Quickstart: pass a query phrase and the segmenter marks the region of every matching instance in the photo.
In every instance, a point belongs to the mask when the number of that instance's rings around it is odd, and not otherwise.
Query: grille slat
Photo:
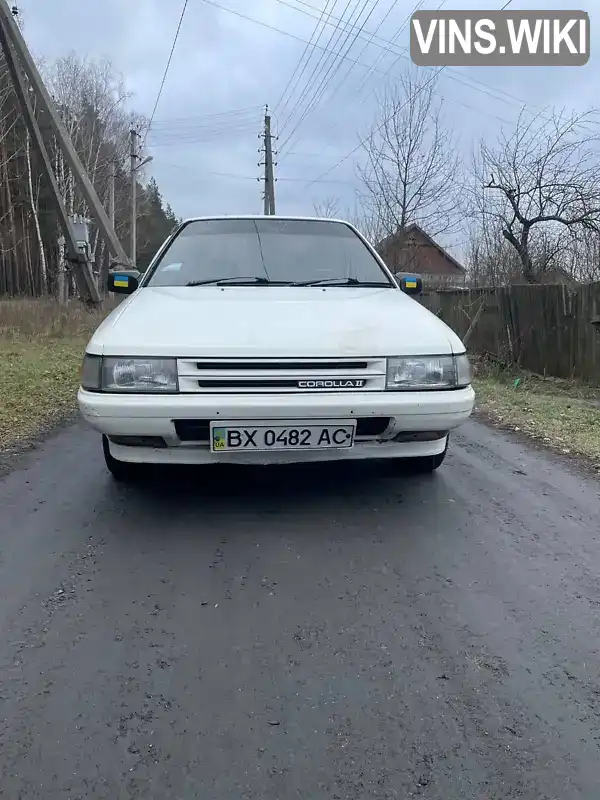
[[[246,380],[232,379],[199,380],[198,385],[200,388],[213,390],[224,389],[280,388],[289,389],[297,388],[298,379],[287,379],[282,380],[272,379],[250,379]]]
[[[178,370],[180,391],[190,393],[284,393],[378,391],[385,389],[386,362],[384,358],[360,359],[355,358],[341,359],[302,359],[298,358],[280,359],[230,359],[187,358],[178,360]],[[364,384],[356,386],[333,382],[360,380]]]
[[[318,362],[284,361],[271,363],[267,361],[251,361],[247,362],[241,361],[195,361],[197,369],[208,371],[242,371],[246,373],[258,371],[273,371],[281,370],[292,371],[298,371],[304,374],[311,371],[336,370],[366,370],[368,366],[368,361],[330,361]]]

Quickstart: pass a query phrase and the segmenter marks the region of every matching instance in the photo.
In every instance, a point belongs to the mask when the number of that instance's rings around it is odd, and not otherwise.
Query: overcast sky
[[[264,103],[272,107],[274,132],[279,133],[276,196],[278,214],[313,214],[313,202],[338,197],[342,209],[354,207],[358,152],[342,161],[358,144],[375,118],[374,94],[409,67],[408,23],[398,37],[398,31],[415,8],[438,9],[440,0],[332,0],[326,10],[365,26],[359,39],[336,30],[334,21],[322,32],[319,45],[334,45],[349,57],[339,60],[310,47],[311,59],[296,86],[289,82],[328,0],[190,0],[148,143],[154,161],[150,168],[176,213],[184,217],[215,213],[262,213],[258,146]],[[184,0],[20,0],[25,36],[34,54],[52,59],[73,50],[91,59],[109,57],[133,94],[132,108],[149,116],[153,110]],[[600,40],[590,0],[512,0],[511,9],[585,9],[591,12],[591,58],[586,66],[570,68],[476,68],[444,69],[437,86],[444,99],[444,116],[458,138],[465,160],[479,136],[495,139],[501,126],[513,120],[524,104],[533,112],[548,106],[584,109],[598,104],[599,71],[595,49]],[[447,0],[443,9],[499,9],[505,0]],[[330,66],[325,93],[295,129]],[[302,96],[314,68],[317,82]],[[460,234],[451,244],[460,251]],[[319,181],[320,176],[341,161],[339,165]]]

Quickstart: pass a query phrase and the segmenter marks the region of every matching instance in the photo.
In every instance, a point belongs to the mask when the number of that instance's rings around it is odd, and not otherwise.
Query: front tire
[[[120,482],[131,482],[140,477],[140,465],[135,463],[126,462],[115,459],[110,452],[109,438],[103,434],[102,439],[103,452],[106,465],[113,478]]]
[[[421,474],[425,474],[432,473],[440,467],[444,461],[448,450],[449,436],[446,439],[446,444],[444,449],[441,453],[431,456],[424,456],[407,459],[410,469],[415,472]]]

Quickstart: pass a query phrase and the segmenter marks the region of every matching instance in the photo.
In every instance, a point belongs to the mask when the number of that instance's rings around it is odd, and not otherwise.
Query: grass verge
[[[106,308],[101,312],[88,313],[77,300],[64,309],[51,300],[2,300],[0,307],[0,451],[14,450],[29,442],[39,434],[68,417],[76,408],[76,393],[79,382],[79,371],[85,346],[92,332],[110,308]]]
[[[521,371],[501,370],[484,365],[477,365],[475,371],[476,410],[478,414],[497,425],[524,435],[563,455],[581,457],[600,471],[600,389],[573,382],[554,379],[546,379]]]

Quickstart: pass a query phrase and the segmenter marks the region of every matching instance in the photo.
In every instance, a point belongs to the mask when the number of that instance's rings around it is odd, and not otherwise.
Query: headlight
[[[470,367],[467,355],[463,354],[456,356],[420,356],[387,358],[387,374],[386,389],[391,390],[406,390],[410,391],[451,389],[466,387],[471,383]]]
[[[178,388],[176,359],[152,358],[132,358],[104,357],[102,367],[102,390],[110,392],[177,392]]]
[[[82,388],[91,391],[155,393],[176,393],[178,389],[177,365],[175,359],[147,357],[132,358],[114,357],[103,357],[85,354],[81,372],[81,382]]]

